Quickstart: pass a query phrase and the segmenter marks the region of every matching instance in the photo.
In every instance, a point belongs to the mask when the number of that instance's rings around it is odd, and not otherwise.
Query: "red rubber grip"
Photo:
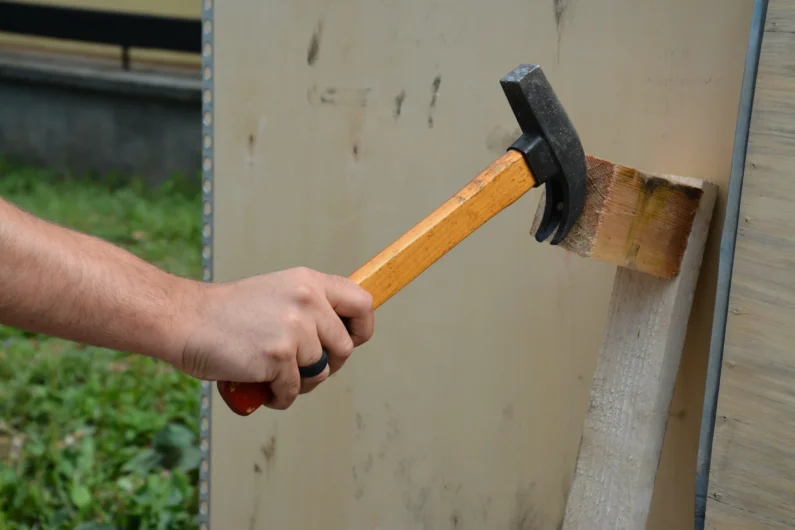
[[[253,413],[261,406],[272,398],[272,394],[268,383],[241,383],[218,381],[217,385],[220,395],[229,408],[235,413],[241,416],[247,416]]]

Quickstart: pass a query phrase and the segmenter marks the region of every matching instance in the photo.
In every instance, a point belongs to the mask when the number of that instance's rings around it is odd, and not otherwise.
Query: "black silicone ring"
[[[323,372],[328,363],[328,358],[325,349],[323,349],[321,357],[319,361],[312,365],[303,367],[299,367],[299,373],[302,378],[309,378],[317,376]]]

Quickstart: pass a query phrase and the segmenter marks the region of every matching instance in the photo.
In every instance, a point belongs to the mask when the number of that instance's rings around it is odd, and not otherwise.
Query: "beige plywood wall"
[[[670,416],[649,528],[663,529],[692,527],[695,463],[722,215],[753,0],[534,2],[515,0],[404,0],[400,2],[242,0],[214,3],[214,279],[220,281],[301,265],[348,275],[465,184],[512,142],[519,132],[498,80],[521,62],[541,64],[570,115],[588,152],[645,169],[707,178],[722,186]],[[261,410],[246,419],[233,415],[215,393],[212,403],[210,528],[295,530],[557,528],[562,518],[608,304],[614,268],[535,242],[528,234],[539,193],[533,191],[467,239],[378,311],[374,340],[358,350],[345,369],[286,412]]]

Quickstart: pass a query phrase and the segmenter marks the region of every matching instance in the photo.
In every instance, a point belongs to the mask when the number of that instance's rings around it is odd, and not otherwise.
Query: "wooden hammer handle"
[[[425,218],[353,273],[350,278],[372,295],[375,310],[412,281],[430,266],[486,222],[513,203],[534,186],[536,182],[521,154],[512,150],[502,155],[457,193]],[[235,413],[245,416],[253,412],[267,400],[269,390],[266,383],[238,383],[218,382],[218,388],[225,402]]]

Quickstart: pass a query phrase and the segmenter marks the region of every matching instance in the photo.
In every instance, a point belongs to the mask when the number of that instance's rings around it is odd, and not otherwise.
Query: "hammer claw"
[[[521,152],[538,185],[546,185],[546,206],[542,222],[536,234],[537,241],[542,242],[555,232],[551,244],[556,245],[564,240],[577,220],[582,210],[585,198],[587,171],[584,152],[578,136],[563,107],[541,69],[538,65],[527,64],[519,66],[501,79],[500,83],[522,131],[522,135],[509,148]]]
[[[538,242],[543,242],[558,229],[558,233],[550,244],[557,245],[561,239],[562,227],[566,225],[563,219],[565,211],[563,193],[558,183],[554,181],[547,181],[546,188],[545,207],[543,215],[536,232],[535,237]]]

